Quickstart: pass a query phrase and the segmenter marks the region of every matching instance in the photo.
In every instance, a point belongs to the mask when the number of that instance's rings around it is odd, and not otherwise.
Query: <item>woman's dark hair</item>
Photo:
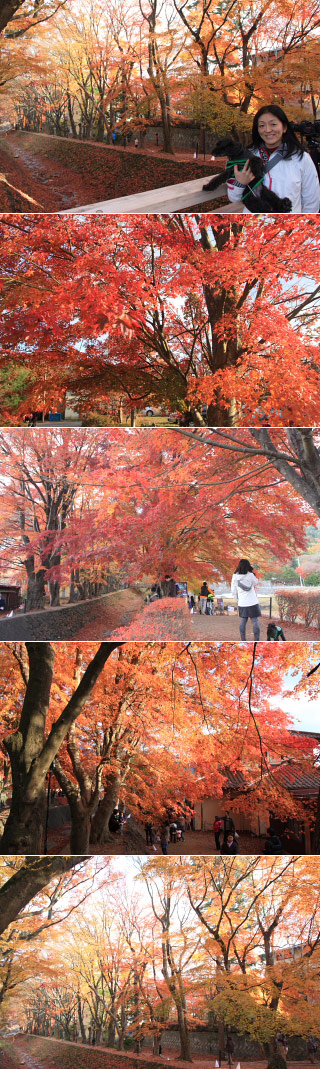
[[[243,575],[248,573],[249,572],[253,573],[254,571],[248,559],[241,559],[236,570],[236,574],[241,574]]]
[[[270,113],[276,117],[283,125],[288,127],[283,134],[282,140],[284,148],[284,158],[289,159],[296,152],[301,159],[303,155],[303,150],[290,122],[282,108],[277,105],[272,104],[261,107],[256,114],[253,121],[252,130],[252,140],[254,147],[260,147],[264,142],[258,130],[258,122],[260,117],[266,113]]]

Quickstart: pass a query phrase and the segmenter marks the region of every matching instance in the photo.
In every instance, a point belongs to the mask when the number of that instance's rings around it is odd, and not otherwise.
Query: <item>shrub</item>
[[[315,571],[306,576],[306,580],[307,585],[316,586],[320,586],[320,571]]]
[[[287,565],[278,573],[277,577],[277,581],[281,583],[295,585],[299,582],[299,577],[294,567]]]
[[[287,621],[292,623],[302,621],[306,627],[320,627],[320,591],[309,592],[301,588],[298,590],[286,590],[280,589],[276,591],[276,595],[279,608],[279,613],[281,621]]]

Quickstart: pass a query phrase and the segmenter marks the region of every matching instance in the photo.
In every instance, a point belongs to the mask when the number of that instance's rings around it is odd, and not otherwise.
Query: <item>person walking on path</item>
[[[228,1035],[225,1046],[225,1048],[228,1058],[228,1063],[230,1067],[232,1064],[232,1056],[234,1052],[234,1044],[232,1038]]]
[[[231,594],[237,601],[240,620],[240,636],[243,641],[246,637],[246,630],[247,620],[251,618],[254,638],[256,642],[260,639],[260,628],[257,617],[261,616],[261,611],[256,592],[259,581],[253,570],[249,560],[242,558],[239,563],[232,577],[231,586]]]
[[[209,587],[209,591],[207,599],[207,606],[206,610],[207,614],[212,615],[214,614],[214,590],[210,588]]]
[[[234,833],[228,833],[226,842],[223,844],[222,851],[223,854],[232,856],[239,854],[239,846]]]
[[[213,829],[215,837],[216,848],[219,853],[221,850],[221,842],[220,837],[223,830],[223,823],[222,819],[217,815],[214,822]]]
[[[281,1053],[285,1059],[287,1058],[288,1050],[288,1042],[287,1037],[284,1033],[278,1032],[276,1037],[277,1039],[278,1045],[281,1052]]]
[[[170,837],[170,842],[176,843],[177,839],[177,822],[174,820],[172,820],[169,827]]]
[[[178,822],[177,833],[179,834],[180,831],[180,836],[179,836],[181,841],[184,841],[185,837],[186,826],[186,822],[184,818],[183,817],[179,817]]]
[[[147,821],[145,824],[146,842],[147,845],[151,845],[152,846],[154,842],[154,832],[153,825],[151,821]]]
[[[307,1042],[307,1047],[308,1059],[312,1065],[313,1063],[314,1065],[315,1055],[318,1049],[318,1045],[312,1036],[309,1036]]]
[[[273,829],[269,828],[267,831],[267,837],[264,844],[265,848],[265,853],[271,855],[276,855],[282,853],[282,842],[280,838],[277,834]]]
[[[161,829],[160,836],[160,841],[162,853],[166,856],[168,855],[168,850],[170,839],[170,825],[167,820],[163,825]]]
[[[224,842],[226,842],[227,836],[229,832],[235,833],[235,824],[232,816],[231,815],[229,810],[227,810],[223,819]]]
[[[214,600],[214,591],[209,587],[206,581],[202,583],[200,594],[200,614],[205,614],[207,610],[207,605],[208,599],[211,595]]]
[[[291,201],[293,213],[318,213],[320,209],[320,185],[316,167],[309,153],[303,150],[287,116],[281,107],[272,104],[261,107],[254,117],[252,129],[252,149],[254,154],[262,159],[265,166],[263,184],[281,198],[286,197]],[[243,167],[235,165],[233,178],[228,181],[227,186],[229,201],[237,204],[238,208],[248,214],[245,197],[248,184],[254,185],[255,180],[248,161]],[[259,197],[259,184],[255,191]]]
[[[207,582],[203,582],[201,587],[200,594],[200,614],[205,614],[206,610],[207,600],[209,589]]]

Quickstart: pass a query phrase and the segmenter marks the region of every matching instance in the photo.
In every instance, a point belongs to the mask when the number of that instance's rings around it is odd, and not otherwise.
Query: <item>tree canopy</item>
[[[121,136],[138,130],[143,136],[155,122],[161,122],[165,151],[174,152],[174,127],[179,121],[200,122],[203,131],[205,125],[212,131],[228,132],[233,128],[248,130],[251,124],[251,115],[260,103],[270,99],[270,86],[275,101],[287,104],[291,115],[304,117],[306,106],[316,118],[319,97],[318,44],[319,11],[315,0],[286,3],[282,0],[260,1],[254,7],[246,0],[230,0],[219,5],[210,0],[187,4],[177,0],[172,4],[149,0],[134,3],[96,0],[62,3],[46,0],[36,4],[14,0],[2,4],[2,26],[8,25],[8,36],[32,30],[32,39],[37,44],[40,64],[30,84],[10,64],[5,83],[12,81],[18,118],[41,129],[45,123],[51,132],[62,133],[67,123],[74,137],[78,135],[79,123],[84,136],[109,137],[115,129]],[[50,17],[48,32],[44,23],[34,35],[34,27]],[[25,42],[24,57],[25,66],[32,52]]]
[[[170,810],[183,812],[188,798],[195,802],[210,796],[223,798],[226,790],[239,812],[250,813],[254,804],[287,819],[318,821],[313,805],[297,800],[289,787],[297,777],[316,772],[318,745],[315,739],[291,730],[291,721],[282,704],[289,677],[296,686],[300,702],[318,695],[320,680],[318,672],[307,678],[319,655],[318,644],[258,645],[182,643],[126,643],[116,650],[106,643],[99,648],[94,644],[32,644],[26,648],[15,643],[1,646],[2,700],[0,710],[0,738],[8,790],[10,794],[9,756],[12,772],[12,803],[1,846],[5,853],[17,853],[17,844],[29,854],[41,849],[41,831],[44,823],[45,797],[45,774],[55,756],[52,772],[71,808],[71,854],[90,853],[89,841],[101,850],[109,835],[109,820],[113,809],[120,799],[139,824],[150,818],[160,825]],[[88,680],[95,670],[95,686],[88,690]],[[236,776],[237,790],[230,787],[230,774]],[[86,695],[85,705],[79,706],[79,691]],[[44,678],[46,662],[49,666],[50,680]],[[38,723],[40,707],[42,711],[40,736]]]
[[[127,216],[125,222],[113,216],[62,219],[54,216],[3,216],[1,220],[2,255],[1,304],[4,313],[1,328],[2,365],[27,371],[23,400],[1,410],[2,422],[19,423],[31,410],[56,410],[68,396],[84,418],[115,419],[117,410],[143,409],[148,402],[163,403],[175,411],[189,408],[196,423],[203,424],[203,403],[208,406],[208,423],[214,426],[230,424],[289,426],[316,422],[319,385],[316,344],[318,325],[319,280],[318,217],[240,217],[228,224],[221,216],[191,215],[187,216]]]
[[[88,1042],[93,1040],[122,1050],[125,1044],[138,1051],[142,1040],[166,1043],[166,1028],[178,1027],[182,1059],[191,1062],[190,1031],[199,1026],[216,1034],[216,1046],[225,1051],[225,1028],[258,1044],[270,1066],[281,1066],[284,1060],[275,1041],[279,1030],[291,1037],[319,1036],[319,865],[317,859],[300,857],[216,859],[197,856],[177,859],[148,859],[137,864],[137,874],[124,872],[119,862],[92,879],[91,901],[83,903],[83,885],[75,886],[69,896],[73,911],[56,926],[46,926],[47,904],[41,895],[34,898],[29,911],[29,927],[44,920],[44,931],[33,940],[33,962],[28,975],[17,978],[18,989],[5,993],[4,1020],[12,1019],[31,1033]],[[84,862],[82,880],[88,879],[92,862]],[[14,923],[17,934],[25,922],[18,912]],[[51,898],[54,884],[48,885],[47,897]],[[83,1056],[79,1048],[79,1065],[83,1065]]]
[[[69,584],[71,601],[75,585],[84,597],[85,577],[102,584],[110,568],[126,582],[164,579],[166,574],[195,581],[220,578],[230,579],[239,557],[246,556],[262,572],[278,561],[288,562],[306,543],[305,530],[318,519],[318,501],[310,465],[304,479],[298,477],[290,444],[276,472],[273,463],[275,452],[286,446],[280,431],[271,432],[274,451],[262,461],[260,447],[251,448],[252,432],[241,431],[235,442],[237,449],[220,448],[220,440],[210,431],[198,439],[172,430],[118,430],[57,429],[28,431],[4,430],[0,436],[0,484],[2,547],[0,554],[4,578],[26,583],[27,609],[43,607],[48,589],[52,606],[59,603],[61,584]],[[314,455],[318,452],[315,438]]]

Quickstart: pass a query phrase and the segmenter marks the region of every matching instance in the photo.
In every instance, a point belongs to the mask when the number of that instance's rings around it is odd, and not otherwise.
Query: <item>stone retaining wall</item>
[[[195,1054],[213,1055],[214,1062],[219,1053],[218,1032],[212,1029],[201,1029],[190,1033],[190,1042],[191,1052]],[[246,1034],[238,1035],[232,1031],[232,1036],[234,1044],[234,1054],[233,1059],[235,1064],[239,1061],[251,1061],[260,1060],[262,1056],[262,1049],[259,1043],[253,1040]],[[307,1058],[306,1041],[299,1037],[293,1036],[288,1038],[288,1060],[303,1061]],[[171,1028],[162,1033],[162,1044],[164,1048],[176,1051],[178,1057],[180,1048],[180,1039],[178,1029]],[[142,1050],[147,1051],[153,1041],[147,1038],[143,1041]],[[316,1059],[320,1061],[320,1050],[317,1051]]]
[[[72,639],[76,637],[82,628],[94,621],[98,613],[105,608],[107,612],[108,599],[116,597],[113,592],[89,600],[76,602],[66,606],[39,611],[19,614],[13,617],[7,617],[0,619],[0,641],[35,641],[48,640],[55,641]],[[117,591],[118,596],[126,591]],[[95,638],[94,633],[91,640]]]

